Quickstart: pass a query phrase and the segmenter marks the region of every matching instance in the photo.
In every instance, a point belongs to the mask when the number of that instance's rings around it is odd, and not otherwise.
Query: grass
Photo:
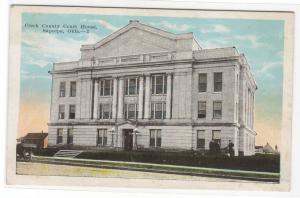
[[[105,160],[94,160],[78,159],[68,158],[54,157],[34,156],[33,161],[37,162],[59,164],[80,166],[95,167],[130,170],[152,172],[167,173],[188,175],[217,177],[226,178],[243,179],[247,180],[264,181],[279,182],[280,175],[277,173],[261,172],[249,171],[233,170],[223,169],[207,168],[195,167],[183,166],[160,164],[143,163],[129,162],[109,161]]]

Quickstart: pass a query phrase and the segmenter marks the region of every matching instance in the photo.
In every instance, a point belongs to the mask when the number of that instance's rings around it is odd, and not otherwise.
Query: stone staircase
[[[81,153],[83,152],[79,150],[60,150],[54,154],[54,157],[68,157],[73,158],[80,154]]]

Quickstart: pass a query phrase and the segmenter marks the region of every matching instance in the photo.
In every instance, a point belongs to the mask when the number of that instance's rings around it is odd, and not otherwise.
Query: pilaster
[[[139,88],[138,103],[138,119],[142,119],[143,117],[143,112],[144,100],[143,102],[144,96],[144,77],[143,75],[139,77]]]
[[[150,74],[148,74],[146,75],[145,90],[145,106],[144,117],[145,119],[149,119],[150,117],[150,93],[151,95],[150,88]]]
[[[167,73],[167,90],[166,105],[166,119],[171,119],[171,113],[172,109],[171,108],[172,92],[172,73]]]
[[[98,94],[99,87],[99,83],[98,79],[95,79],[94,84],[94,97],[93,112],[93,119],[96,120],[97,118],[98,104],[99,92]]]
[[[119,78],[119,88],[118,103],[118,109],[117,118],[119,119],[123,119],[123,115],[124,103],[124,78],[120,77],[122,78]]]
[[[117,108],[118,92],[117,94],[118,90],[118,79],[117,77],[113,77],[113,94],[112,109],[112,117],[113,119],[117,118]]]

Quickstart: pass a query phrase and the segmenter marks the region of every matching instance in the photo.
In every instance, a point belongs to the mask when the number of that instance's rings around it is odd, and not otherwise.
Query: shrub
[[[139,162],[163,164],[180,165],[200,167],[218,168],[255,171],[276,172],[280,171],[280,155],[265,155],[243,156],[235,157],[231,158],[222,154],[218,155],[202,155],[198,153],[190,151],[175,152],[157,151],[85,151],[78,155],[77,158],[88,159],[108,160],[117,161]]]
[[[39,156],[52,156],[61,149],[59,148],[53,148],[49,147],[51,148],[38,148],[33,150],[33,154]]]

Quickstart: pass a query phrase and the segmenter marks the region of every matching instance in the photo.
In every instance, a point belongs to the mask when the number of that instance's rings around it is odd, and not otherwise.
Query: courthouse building
[[[255,151],[254,111],[256,84],[244,54],[240,54],[235,47],[211,49],[203,49],[198,43],[192,33],[175,34],[152,27],[136,21],[130,21],[129,24],[96,43],[89,45],[81,45],[81,57],[78,61],[70,62],[55,63],[51,72],[52,76],[52,91],[48,146],[70,145],[98,149],[123,149],[127,150],[142,149],[208,150],[210,141],[214,140],[220,144],[221,148],[227,147],[230,139],[234,144],[235,155],[252,155]]]

